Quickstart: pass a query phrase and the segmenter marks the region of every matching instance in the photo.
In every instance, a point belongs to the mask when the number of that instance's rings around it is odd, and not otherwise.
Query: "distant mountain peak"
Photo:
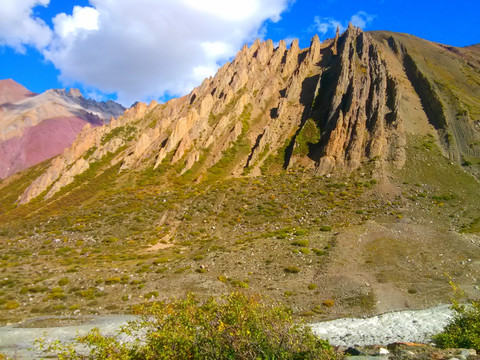
[[[0,81],[0,106],[9,103],[13,103],[27,98],[36,95],[36,94],[27,89],[23,86],[12,79],[5,79]]]
[[[83,97],[83,96],[79,89],[73,88],[71,88],[68,93],[70,96],[75,97]]]
[[[124,111],[124,107],[112,101],[99,103],[93,100],[85,99],[78,89],[71,89],[67,92],[63,89],[54,89],[48,90],[41,94],[34,94],[21,85],[10,79],[0,81],[0,178],[6,177],[58,154],[71,145],[75,138],[87,123],[97,126],[107,123],[113,118],[120,116]]]

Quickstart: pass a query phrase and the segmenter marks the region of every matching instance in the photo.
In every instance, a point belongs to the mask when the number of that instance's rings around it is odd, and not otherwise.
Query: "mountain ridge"
[[[383,167],[387,162],[401,168],[405,160],[405,129],[424,135],[432,125],[439,143],[446,154],[456,163],[469,162],[469,157],[480,158],[478,121],[470,118],[469,108],[478,117],[480,113],[473,96],[467,105],[460,104],[458,95],[444,83],[430,80],[432,69],[426,67],[408,51],[406,46],[420,43],[427,51],[441,54],[441,60],[453,62],[451,54],[459,55],[462,61],[469,53],[452,52],[450,48],[406,35],[393,36],[387,32],[365,33],[351,25],[342,36],[321,43],[316,35],[309,48],[300,50],[295,40],[287,51],[284,41],[275,49],[271,41],[253,43],[251,47],[244,46],[233,61],[223,66],[215,77],[207,79],[188,95],[164,104],[138,105],[111,127],[83,136],[90,141],[89,146],[82,145],[84,153],[95,144],[97,151],[90,162],[99,161],[106,151],[100,151],[103,134],[136,119],[140,126],[129,129],[135,133],[129,141],[113,137],[107,152],[115,152],[122,146],[128,146],[124,156],[117,155],[111,164],[122,162],[121,171],[138,167],[150,157],[154,171],[170,153],[172,163],[184,162],[179,175],[187,173],[204,156],[197,180],[205,176],[206,170],[213,167],[221,160],[222,154],[236,144],[245,152],[229,172],[237,177],[245,172],[258,176],[264,163],[283,147],[289,136],[282,167],[288,168],[296,164],[308,168],[316,168],[320,175],[343,169],[347,172],[357,168],[366,160],[380,158]],[[88,168],[88,160],[75,156],[65,155],[69,159],[61,165],[65,169],[73,164],[68,161],[79,161],[78,165],[69,170],[54,169],[56,176],[47,174],[29,189],[21,199],[21,203],[28,202],[54,183],[62,172],[64,178],[48,192],[48,198]],[[307,139],[312,142],[300,151],[296,137],[301,135],[310,118],[320,138]],[[405,119],[412,116],[412,110],[419,119],[420,125],[405,124]],[[400,101],[404,93],[409,93],[407,101]],[[475,164],[470,170],[479,173]]]
[[[71,145],[76,136],[87,123],[95,126],[99,126],[109,121],[111,117],[117,117],[123,113],[123,107],[111,101],[101,103],[85,99],[78,89],[71,89],[67,92],[63,89],[56,89],[48,90],[41,94],[34,94],[21,85],[10,79],[0,81],[0,104],[0,178],[5,178],[16,172],[24,169],[57,155]],[[34,140],[36,147],[28,146]]]
[[[2,297],[18,301],[18,307],[1,313],[5,322],[39,313],[60,315],[125,313],[134,305],[149,299],[164,300],[194,291],[201,298],[243,289],[273,298],[309,320],[380,313],[387,311],[427,307],[450,301],[449,282],[454,281],[471,298],[477,297],[480,274],[480,205],[479,177],[480,66],[474,51],[437,44],[408,35],[385,32],[365,32],[350,26],[346,32],[323,42],[314,37],[309,48],[300,49],[296,40],[289,49],[284,42],[258,41],[241,49],[236,57],[187,95],[160,105],[138,103],[107,125],[84,128],[71,146],[61,154],[0,182],[0,249],[4,280],[0,281]]]
[[[4,80],[0,80],[0,106],[5,104],[19,101],[32,96],[37,95],[30,91],[23,86],[17,83],[12,79],[6,79]]]

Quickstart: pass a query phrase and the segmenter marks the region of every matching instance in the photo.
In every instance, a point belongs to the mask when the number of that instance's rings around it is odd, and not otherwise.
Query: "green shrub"
[[[57,288],[53,288],[49,294],[44,298],[44,301],[53,300],[65,300],[67,297],[67,295],[65,294],[63,289],[59,287],[55,287]]]
[[[294,234],[296,236],[303,236],[308,234],[308,230],[304,229],[299,229],[295,231]]]
[[[66,278],[62,278],[58,281],[58,285],[60,286],[64,286],[67,285],[70,281],[69,279],[65,277]]]
[[[309,241],[307,240],[297,240],[293,242],[292,241],[291,245],[302,247],[307,247],[309,243]]]
[[[296,266],[286,266],[284,269],[284,270],[286,273],[290,273],[295,274],[300,272],[300,269]]]
[[[102,336],[97,328],[86,335],[77,337],[71,344],[65,344],[58,341],[51,343],[41,340],[37,341],[37,346],[44,351],[56,353],[59,358],[70,359],[245,359],[333,359],[340,358],[326,342],[314,336],[309,327],[294,324],[290,312],[282,307],[264,304],[256,297],[250,297],[240,293],[233,293],[217,301],[213,297],[201,304],[192,293],[185,298],[168,303],[154,303],[141,306],[134,309],[142,318],[119,330],[117,336]],[[123,342],[119,339],[127,334],[132,342]],[[77,353],[80,348],[85,349],[83,354]]]
[[[160,296],[158,295],[160,294],[156,291],[152,291],[144,295],[145,300],[146,299],[150,299],[156,297]]]
[[[328,299],[329,300],[325,300],[321,303],[326,307],[333,307],[335,304],[334,300]]]
[[[12,310],[16,309],[20,307],[20,303],[14,300],[12,301],[7,301],[4,306],[4,309],[7,310]]]
[[[249,287],[248,283],[248,279],[247,279],[244,281],[242,281],[238,279],[230,279],[230,282],[232,286],[240,288],[247,288]]]
[[[310,249],[303,247],[298,250],[303,254],[307,255],[310,254]]]
[[[434,336],[433,339],[437,346],[441,348],[471,348],[480,351],[480,302],[472,302],[470,306],[458,305],[456,302],[452,307],[455,313],[453,320],[447,325],[443,332]]]
[[[332,231],[332,227],[327,225],[325,225],[321,227],[320,230],[320,231],[327,232]]]
[[[119,283],[123,280],[119,277],[110,277],[112,278],[108,278],[105,280],[105,284],[108,285],[117,284],[115,283]]]
[[[195,261],[199,261],[204,259],[205,258],[204,255],[200,254],[193,257],[194,262]]]
[[[309,120],[308,118],[298,134],[296,138],[296,145],[293,151],[294,155],[305,156],[309,154],[310,150],[310,146],[318,142],[320,137],[320,133],[318,128],[314,120],[310,118]]]

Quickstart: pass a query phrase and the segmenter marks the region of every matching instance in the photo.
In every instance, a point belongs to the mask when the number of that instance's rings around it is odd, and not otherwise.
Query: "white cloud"
[[[56,34],[61,38],[66,38],[70,36],[75,36],[79,32],[86,30],[99,30],[98,24],[98,20],[99,14],[97,10],[93,8],[89,7],[85,7],[75,6],[73,9],[73,14],[70,16],[63,13],[57,15],[53,20],[54,25]]]
[[[360,11],[352,16],[350,22],[355,26],[364,29],[374,20],[375,16],[367,13],[363,11]]]
[[[314,22],[317,32],[321,35],[325,35],[328,31],[333,30],[331,31],[336,31],[337,27],[340,27],[340,31],[344,31],[345,27],[338,21],[332,18],[322,18],[318,16],[314,16]]]
[[[35,47],[40,50],[49,44],[52,34],[51,29],[47,26],[43,20],[33,16],[33,8],[37,6],[48,6],[50,0],[0,0],[0,45],[10,46],[20,53],[25,53],[25,46],[30,45]]]
[[[262,35],[262,25],[267,19],[278,21],[282,13],[292,1],[287,0],[90,0],[90,7],[75,7],[72,15],[60,14],[54,18],[54,38],[43,54],[61,71],[61,79],[67,86],[79,83],[107,93],[118,93],[119,101],[128,106],[134,101],[161,98],[165,93],[182,95],[188,92],[207,76],[213,75],[218,68],[218,63],[232,57],[244,43]]]
[[[341,21],[328,17],[324,17],[314,16],[314,25],[318,33],[323,36],[329,32],[334,33],[339,26],[340,32],[342,32],[346,29],[348,25],[348,21]],[[363,11],[359,11],[350,18],[350,22],[355,26],[364,29],[374,20],[375,16],[367,13]]]

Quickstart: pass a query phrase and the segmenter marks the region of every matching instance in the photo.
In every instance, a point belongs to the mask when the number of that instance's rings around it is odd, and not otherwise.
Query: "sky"
[[[387,30],[411,34],[431,41],[457,46],[465,46],[480,43],[480,0],[459,0],[455,2],[443,0],[368,0],[100,0],[0,0],[0,79],[12,78],[34,92],[40,93],[51,88],[79,88],[85,96],[99,100],[113,99],[128,107],[136,101],[165,100],[188,93],[208,76],[213,76],[218,68],[227,61],[231,60],[245,43],[251,44],[256,38],[271,39],[276,43],[283,39],[289,43],[297,37],[302,48],[309,46],[310,40],[316,33],[323,40],[333,37],[337,26],[343,29],[351,22],[365,30]]]

